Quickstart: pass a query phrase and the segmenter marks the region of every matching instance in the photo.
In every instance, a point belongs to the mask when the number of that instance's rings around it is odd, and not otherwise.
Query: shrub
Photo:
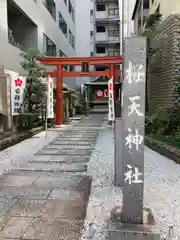
[[[147,116],[145,120],[145,126],[146,132],[147,134],[151,133],[166,134],[170,132],[171,130],[171,119],[173,108],[173,106],[171,105],[166,105],[164,106],[158,107],[155,113],[150,116]]]
[[[76,104],[75,106],[75,110],[76,114],[84,114],[84,106],[81,104]]]

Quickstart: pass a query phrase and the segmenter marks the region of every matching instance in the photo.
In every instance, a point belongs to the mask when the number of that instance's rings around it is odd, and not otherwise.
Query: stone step
[[[61,163],[63,164],[58,164],[52,163],[54,164],[35,163],[27,163],[23,165],[20,165],[17,169],[20,171],[24,171],[31,172],[29,171],[40,172],[74,172],[86,172],[87,170],[87,164],[80,163],[76,164],[76,163],[69,164]]]
[[[46,164],[50,163],[48,164],[55,163],[68,163],[66,164],[73,163],[87,163],[89,161],[90,157],[91,156],[82,156],[82,155],[80,156],[76,155],[78,156],[72,155],[73,156],[65,155],[60,155],[62,156],[54,155],[36,155],[31,158],[33,159],[29,159],[28,162],[31,163],[35,162],[36,163],[41,163],[41,162],[45,164],[48,163]]]

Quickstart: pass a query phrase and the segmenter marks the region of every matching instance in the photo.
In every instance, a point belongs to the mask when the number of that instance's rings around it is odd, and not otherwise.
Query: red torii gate
[[[57,78],[56,85],[56,123],[57,127],[62,125],[63,115],[63,77],[82,77],[86,76],[95,77],[106,76],[110,78],[113,77],[114,85],[116,76],[120,76],[120,70],[116,69],[116,65],[118,64],[122,64],[122,57],[120,56],[113,57],[109,56],[107,57],[69,57],[71,58],[63,57],[48,57],[40,58],[39,60],[42,64],[46,65],[57,66],[57,70],[52,72],[48,72],[48,75],[52,77],[56,77]],[[108,66],[108,69],[104,71],[95,71],[79,72],[71,71],[73,72],[65,71],[63,68],[64,65],[82,66],[82,64],[88,64],[88,66],[93,65],[104,65]]]

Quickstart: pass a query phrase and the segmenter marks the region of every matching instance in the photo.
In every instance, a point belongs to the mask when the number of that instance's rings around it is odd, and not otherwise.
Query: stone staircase
[[[93,108],[89,110],[89,113],[94,114],[107,114],[108,112],[108,106],[94,106]]]

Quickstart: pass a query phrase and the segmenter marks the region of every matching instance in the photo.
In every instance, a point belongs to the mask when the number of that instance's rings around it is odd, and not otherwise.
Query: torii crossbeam
[[[46,65],[57,66],[57,70],[52,72],[48,72],[49,76],[58,78],[57,79],[56,84],[56,123],[57,127],[62,125],[63,117],[63,77],[86,77],[90,76],[91,77],[95,77],[106,76],[110,78],[113,77],[114,84],[117,76],[120,76],[120,70],[117,70],[116,65],[122,64],[122,57],[120,56],[113,57],[109,56],[111,57],[70,57],[72,58],[64,57],[47,57],[41,58],[39,59],[42,64]],[[103,71],[82,71],[78,72],[74,71],[69,72],[64,70],[63,67],[65,65],[79,66],[83,66],[83,64],[89,65],[88,66],[88,70],[90,65],[94,66],[99,65],[107,66],[107,70]]]

